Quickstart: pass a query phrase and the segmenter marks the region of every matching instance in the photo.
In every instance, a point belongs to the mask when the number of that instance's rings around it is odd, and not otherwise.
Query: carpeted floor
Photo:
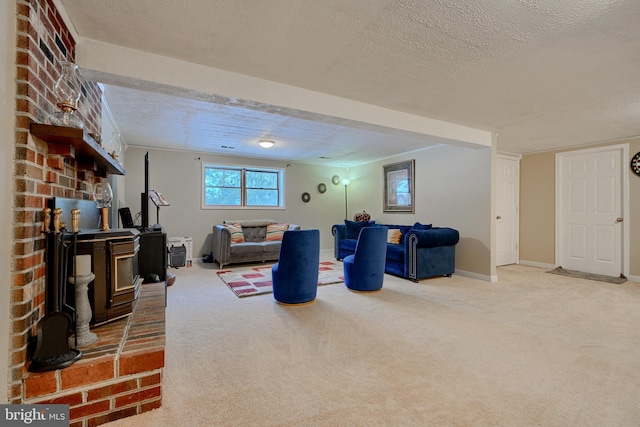
[[[640,426],[640,284],[629,281],[620,285],[549,274],[539,267],[511,266],[498,268],[499,283],[491,283],[458,276],[423,280],[417,283],[386,275],[383,290],[373,294],[352,293],[342,285],[319,287],[316,303],[302,307],[280,306],[269,295],[239,300],[217,276],[214,265],[197,263],[191,268],[176,270],[177,282],[168,289],[166,364],[162,380],[163,404],[159,409],[108,424],[112,427],[175,426]]]

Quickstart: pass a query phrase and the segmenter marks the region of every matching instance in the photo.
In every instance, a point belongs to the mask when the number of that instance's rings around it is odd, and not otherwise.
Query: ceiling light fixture
[[[273,141],[265,140],[261,140],[260,139],[259,144],[262,148],[270,148],[274,146],[274,142]]]

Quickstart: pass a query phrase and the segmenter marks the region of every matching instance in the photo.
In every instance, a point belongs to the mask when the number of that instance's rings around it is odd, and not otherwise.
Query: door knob
[[[619,223],[623,222],[623,218],[622,217],[618,217],[616,220],[617,223]]]
[[[502,219],[503,218],[499,215],[495,218],[498,220]]]

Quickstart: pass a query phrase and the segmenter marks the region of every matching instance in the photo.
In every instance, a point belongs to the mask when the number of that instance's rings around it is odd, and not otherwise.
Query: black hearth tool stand
[[[63,235],[60,231],[60,219],[61,209],[53,209],[53,229],[51,229],[51,209],[47,208],[44,212],[44,227],[43,231],[46,235],[46,267],[45,316],[38,322],[35,348],[29,368],[30,371],[39,372],[65,368],[74,363],[82,357],[82,351],[75,349],[70,349],[68,340],[70,335],[71,317],[62,310],[65,305],[68,257],[68,247],[65,243]],[[75,232],[74,234],[74,256],[75,254]]]

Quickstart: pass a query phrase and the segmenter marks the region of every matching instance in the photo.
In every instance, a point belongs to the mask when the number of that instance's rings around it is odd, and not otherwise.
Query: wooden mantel
[[[55,149],[54,146],[74,147],[68,153],[69,157],[74,158],[82,169],[88,169],[92,170],[99,176],[105,176],[108,174],[125,175],[125,169],[113,158],[87,133],[82,129],[44,124],[34,123],[30,123],[30,130],[31,134],[45,141]]]

